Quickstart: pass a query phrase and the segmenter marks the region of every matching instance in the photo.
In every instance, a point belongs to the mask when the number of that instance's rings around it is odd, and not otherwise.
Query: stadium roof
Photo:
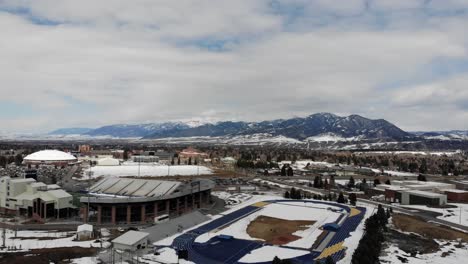
[[[105,194],[118,195],[123,196],[146,197],[155,197],[167,195],[172,193],[181,183],[174,181],[149,180],[137,179],[112,178],[108,178],[100,181],[90,187],[89,191],[90,193]]]
[[[56,150],[44,150],[36,152],[35,152],[29,155],[24,158],[24,161],[30,161],[34,162],[41,161],[39,162],[46,161],[76,161],[77,159],[76,157],[68,153],[62,151]]]

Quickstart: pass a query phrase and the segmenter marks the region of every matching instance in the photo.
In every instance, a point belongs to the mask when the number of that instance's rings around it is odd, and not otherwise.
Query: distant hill
[[[186,124],[178,122],[166,122],[164,123],[159,123],[137,124],[133,125],[121,124],[104,126],[102,127],[85,132],[84,135],[95,136],[108,136],[125,138],[134,137],[139,138],[144,137],[150,134],[167,131],[188,129],[191,127]]]
[[[232,136],[262,134],[269,134],[273,136],[282,136],[299,140],[304,140],[323,135],[333,135],[340,138],[371,139],[385,139],[402,140],[416,137],[415,136],[402,130],[396,126],[387,121],[382,119],[374,120],[357,115],[342,117],[328,113],[319,113],[303,118],[297,118],[258,122],[221,122],[214,124],[208,124],[186,129],[161,131],[143,137],[149,139],[154,138],[177,137],[198,137],[205,136],[209,137]]]
[[[404,131],[388,121],[381,119],[370,119],[357,115],[352,115],[343,117],[328,113],[318,113],[303,118],[299,117],[295,118],[256,122],[241,122],[225,121],[214,123],[204,123],[191,121],[187,122],[174,122],[139,124],[132,125],[122,124],[104,126],[96,129],[83,129],[82,135],[93,136],[108,136],[124,138],[139,138],[150,139],[196,137],[246,137],[254,139],[253,135],[263,135],[260,137],[288,138],[300,141],[351,141],[371,139],[386,140],[395,140],[399,141],[415,138],[415,135]],[[58,135],[57,131],[66,132],[77,132],[80,130],[74,129],[63,129],[50,132]]]
[[[424,138],[424,139],[431,140],[468,140],[468,131],[464,130],[451,130],[449,131],[441,131],[421,132],[414,132],[414,134]]]
[[[52,135],[77,135],[84,134],[92,130],[92,128],[62,128],[50,132],[47,134]]]

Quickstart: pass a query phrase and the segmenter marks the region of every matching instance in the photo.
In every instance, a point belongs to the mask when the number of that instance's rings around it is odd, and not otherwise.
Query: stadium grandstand
[[[118,178],[107,178],[101,180],[89,188],[87,196],[80,197],[82,205],[81,209],[84,222],[94,222],[98,224],[125,224],[154,222],[156,217],[164,215],[171,216],[176,216],[195,209],[200,208],[210,203],[211,190],[214,186],[214,182],[206,179],[193,180],[184,182],[180,181],[147,180],[141,179]]]

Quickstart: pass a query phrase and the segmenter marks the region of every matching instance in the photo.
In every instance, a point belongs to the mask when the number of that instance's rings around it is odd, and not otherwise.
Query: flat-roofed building
[[[81,197],[83,217],[84,221],[96,222],[98,224],[110,223],[114,224],[123,223],[128,224],[137,222],[142,223],[153,222],[155,217],[165,214],[175,216],[202,207],[210,202],[211,190],[214,186],[214,182],[206,179],[201,179],[183,182],[182,181],[149,180],[121,178],[107,178],[98,182],[89,188],[88,197]],[[88,218],[88,203],[90,212]]]
[[[443,194],[417,190],[405,190],[401,191],[396,191],[396,199],[398,199],[402,205],[429,205],[436,206],[445,205],[447,202],[447,195]]]
[[[134,252],[141,249],[146,248],[148,244],[148,241],[149,233],[130,230],[122,235],[112,240],[113,247],[116,249],[130,252]]]
[[[455,202],[468,202],[468,190],[450,189],[446,189],[448,190],[443,190],[443,191],[447,196],[448,201]]]
[[[55,218],[68,217],[74,207],[72,204],[73,196],[63,190],[57,184],[47,185],[31,178],[21,179],[15,179],[8,177],[2,177],[0,180],[0,210],[6,213],[14,213],[44,221],[48,218]]]

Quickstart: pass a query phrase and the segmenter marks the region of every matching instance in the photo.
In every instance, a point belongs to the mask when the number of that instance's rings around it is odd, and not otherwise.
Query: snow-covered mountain
[[[414,132],[414,135],[415,134],[424,138],[424,139],[431,140],[448,140],[446,141],[453,140],[468,140],[468,131],[460,130],[452,130],[450,131],[443,131],[423,132]]]
[[[92,130],[92,128],[62,128],[50,132],[47,134],[52,135],[75,135],[84,134]]]
[[[166,122],[164,123],[158,123],[136,124],[120,124],[104,126],[96,129],[90,130],[82,135],[95,136],[108,136],[124,138],[131,138],[144,137],[148,135],[153,133],[167,131],[188,129],[192,127],[182,122]]]
[[[368,119],[358,115],[354,115],[343,117],[328,113],[319,113],[303,118],[282,119],[278,120],[258,122],[233,122],[229,121],[203,125],[186,129],[176,129],[156,132],[145,136],[146,139],[153,139],[169,137],[195,137],[208,136],[212,137],[227,136],[235,136],[261,134],[268,134],[274,136],[282,136],[303,141],[309,139],[313,140],[325,135],[333,135],[334,138],[339,140],[352,139],[380,139],[403,140],[414,138],[412,134],[405,132],[389,122],[382,119],[374,120]]]
[[[127,124],[121,124],[105,126],[82,133],[82,135],[91,136],[107,136],[125,138],[135,138],[140,137],[144,139],[210,137],[250,138],[254,139],[256,135],[268,135],[273,138],[289,139],[301,141],[313,141],[317,142],[330,141],[353,141],[370,139],[389,140],[408,140],[414,138],[415,136],[400,129],[396,126],[385,120],[381,119],[373,120],[357,115],[352,115],[344,117],[339,116],[329,113],[318,113],[303,118],[299,117],[288,119],[281,119],[269,121],[255,122],[241,122],[225,121],[214,123],[206,123],[192,120],[185,122],[173,122],[138,124],[131,125]]]

